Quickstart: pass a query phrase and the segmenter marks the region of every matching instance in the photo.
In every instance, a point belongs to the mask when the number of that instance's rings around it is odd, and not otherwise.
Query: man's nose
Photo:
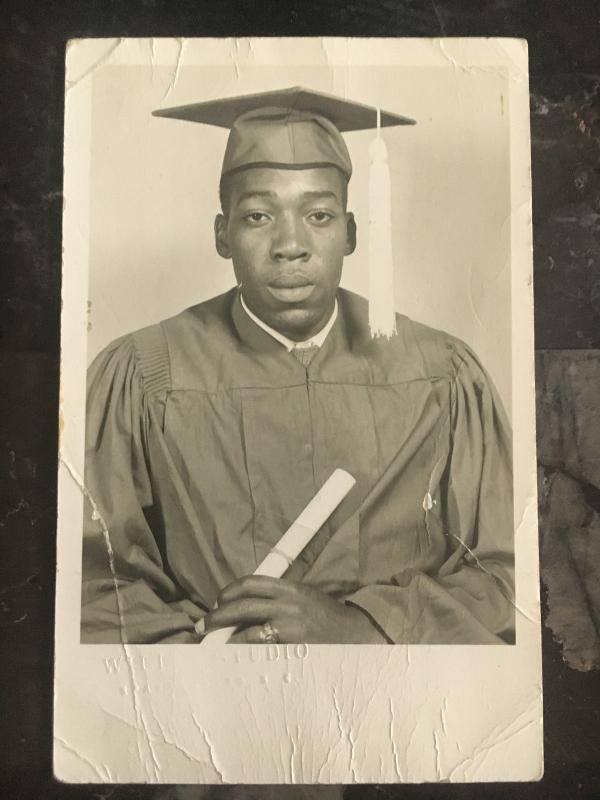
[[[283,261],[301,260],[306,261],[310,256],[310,249],[308,239],[302,221],[291,215],[279,220],[273,237],[271,249],[271,255],[274,260]]]

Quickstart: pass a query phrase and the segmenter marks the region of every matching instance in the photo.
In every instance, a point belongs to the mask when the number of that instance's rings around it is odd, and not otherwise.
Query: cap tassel
[[[380,110],[377,110],[377,134],[369,149],[370,164],[369,181],[369,324],[372,337],[392,337],[396,332],[394,285],[394,269],[392,247],[391,182],[388,160],[387,148],[381,135]]]

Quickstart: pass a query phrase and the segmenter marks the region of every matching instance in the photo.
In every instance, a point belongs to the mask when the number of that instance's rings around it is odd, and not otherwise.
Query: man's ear
[[[226,259],[231,259],[231,251],[228,234],[226,217],[222,214],[218,214],[215,218],[214,227],[216,250],[220,256]]]
[[[346,256],[352,254],[356,247],[356,240],[357,228],[355,219],[353,213],[349,212],[346,215],[346,224],[347,228],[346,237],[346,245],[344,253]]]

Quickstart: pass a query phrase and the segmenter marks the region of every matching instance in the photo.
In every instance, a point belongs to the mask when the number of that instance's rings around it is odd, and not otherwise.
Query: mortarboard
[[[392,335],[395,331],[395,319],[391,238],[391,188],[386,146],[380,134],[381,127],[414,124],[414,120],[362,104],[297,87],[287,89],[208,101],[154,111],[155,116],[198,122],[228,129],[229,135],[222,166],[221,177],[243,169],[266,167],[295,169],[331,166],[338,168],[349,180],[352,173],[352,164],[342,133],[362,130],[375,129],[377,134],[370,148],[369,203],[369,241],[370,287],[369,322],[372,335]]]

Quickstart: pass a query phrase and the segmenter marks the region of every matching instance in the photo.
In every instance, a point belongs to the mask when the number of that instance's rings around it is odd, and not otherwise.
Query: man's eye
[[[244,217],[250,224],[260,224],[266,222],[269,218],[265,213],[256,211],[249,214]]]
[[[324,211],[315,211],[310,214],[309,217],[310,220],[318,224],[324,224],[330,221],[334,216],[328,212]]]

